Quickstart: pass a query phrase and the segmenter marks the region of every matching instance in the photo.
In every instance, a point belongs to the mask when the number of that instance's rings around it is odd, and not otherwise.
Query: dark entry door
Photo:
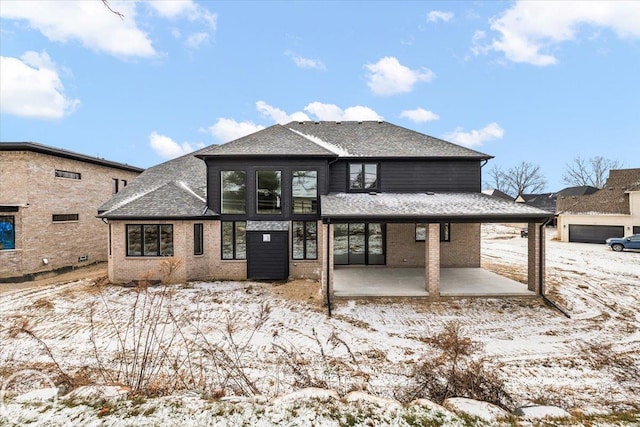
[[[247,278],[257,280],[287,280],[289,275],[288,248],[288,232],[284,231],[247,231]]]
[[[604,244],[607,238],[616,237],[624,237],[624,226],[580,225],[573,225],[569,224],[569,242],[594,243],[600,243]]]

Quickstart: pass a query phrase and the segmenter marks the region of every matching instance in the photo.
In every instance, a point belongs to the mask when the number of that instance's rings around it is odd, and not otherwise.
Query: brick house
[[[552,215],[548,212],[481,193],[481,169],[491,156],[385,122],[296,122],[273,126],[222,145],[213,145],[196,152],[148,169],[135,182],[102,206],[99,215],[108,220],[110,231],[109,273],[111,281],[120,282],[146,277],[158,277],[164,255],[179,258],[184,265],[177,274],[179,279],[237,279],[284,280],[290,278],[311,278],[321,280],[327,295],[333,293],[333,270],[357,265],[366,268],[421,268],[424,272],[424,282],[430,296],[438,297],[440,269],[450,267],[480,268],[480,223],[485,222],[527,222],[529,229],[529,289],[539,293],[544,276],[544,229],[540,225]]]
[[[0,282],[31,280],[39,274],[54,271],[61,271],[90,263],[107,260],[107,227],[96,215],[96,209],[140,174],[144,169],[30,142],[1,142],[0,147]]]
[[[610,170],[608,178],[603,188],[590,195],[566,196],[558,197],[557,208],[559,213],[558,220],[558,235],[562,241],[590,243],[604,243],[607,238],[614,237],[622,237],[632,234],[640,234],[640,168],[630,169]]]

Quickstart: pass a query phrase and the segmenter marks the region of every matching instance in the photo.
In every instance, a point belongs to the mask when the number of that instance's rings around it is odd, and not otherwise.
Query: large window
[[[55,177],[65,178],[72,179],[80,180],[81,178],[81,174],[77,172],[73,172],[55,169]]]
[[[361,191],[377,190],[378,186],[378,165],[373,163],[349,163],[349,190]]]
[[[246,171],[221,171],[221,214],[244,214],[246,210]]]
[[[294,260],[313,259],[317,259],[317,221],[292,221],[292,256]]]
[[[203,230],[203,223],[195,223],[194,226],[194,255],[202,255],[204,248],[203,239],[204,235]]]
[[[293,214],[317,214],[317,190],[318,186],[317,171],[293,171],[292,176],[292,186]]]
[[[6,250],[15,249],[15,216],[0,216],[0,250]]]
[[[256,188],[257,196],[257,214],[281,214],[281,171],[268,170],[256,171],[256,176],[257,184]]]
[[[450,233],[451,223],[440,223],[440,242],[450,242]],[[415,233],[415,241],[425,241],[426,237],[426,230],[427,224],[421,223],[423,224],[416,224]]]
[[[127,242],[127,256],[173,256],[173,226],[169,224],[154,224],[150,225],[126,224]]]
[[[351,223],[347,224],[334,224],[334,262],[336,265],[349,264],[354,265],[358,264],[363,265],[384,265],[386,261],[385,258],[385,226],[381,223]]]
[[[222,259],[228,260],[235,259],[242,260],[246,259],[246,221],[222,221]]]

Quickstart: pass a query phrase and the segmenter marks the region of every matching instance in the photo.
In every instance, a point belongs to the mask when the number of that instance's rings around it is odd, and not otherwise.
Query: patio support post
[[[530,222],[528,225],[528,289],[539,295],[541,292],[541,284],[543,279],[544,269],[544,259],[545,231],[544,227],[539,227],[538,224]]]
[[[431,223],[426,226],[425,251],[425,290],[429,293],[429,299],[436,299],[440,298],[440,225],[437,223]]]

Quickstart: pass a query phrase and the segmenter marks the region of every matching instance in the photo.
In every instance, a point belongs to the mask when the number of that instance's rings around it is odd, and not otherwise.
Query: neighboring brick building
[[[619,237],[640,233],[640,168],[628,169],[610,170],[608,178],[603,188],[590,195],[570,195],[559,197],[557,207],[559,213],[558,220],[558,234],[562,241],[590,243],[605,243],[606,238]]]
[[[481,167],[491,156],[385,122],[365,122],[292,122],[286,125],[275,125],[222,145],[215,145],[148,169],[130,186],[100,207],[100,216],[108,220],[110,232],[109,278],[116,283],[145,278],[158,280],[169,256],[180,260],[182,267],[173,278],[178,280],[201,279],[234,279],[285,280],[289,278],[314,278],[322,281],[325,295],[332,294],[334,270],[358,266],[365,269],[411,267],[424,269],[425,287],[431,297],[439,297],[440,268],[480,268],[480,224],[484,222],[527,222],[529,229],[529,290],[542,293],[543,278],[544,230],[539,226],[553,215],[549,212],[480,193]]]
[[[30,142],[0,142],[0,282],[31,280],[40,273],[58,271],[107,260],[108,226],[96,216],[97,208],[140,174],[144,169]]]

